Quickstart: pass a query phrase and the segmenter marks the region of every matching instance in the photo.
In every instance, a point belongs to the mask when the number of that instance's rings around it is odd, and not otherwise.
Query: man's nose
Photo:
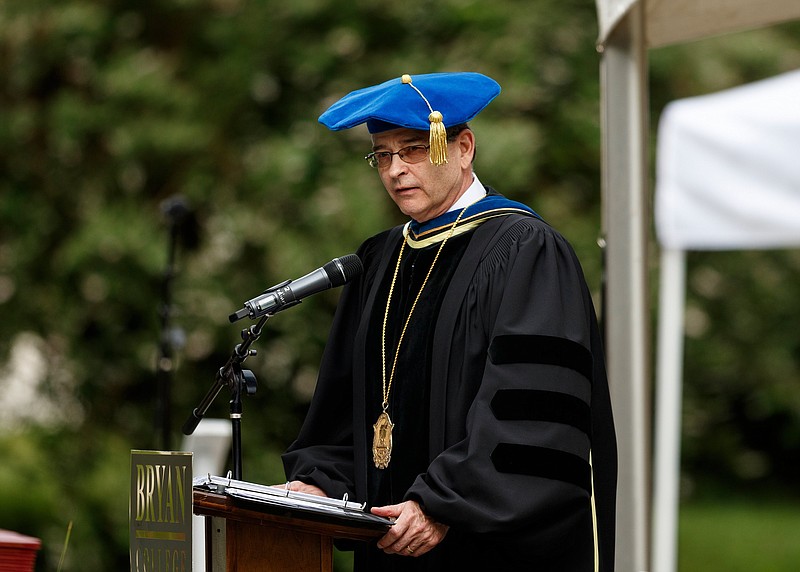
[[[387,167],[387,172],[392,176],[396,176],[403,173],[407,171],[408,163],[401,159],[399,154],[394,154],[390,156],[390,163]]]

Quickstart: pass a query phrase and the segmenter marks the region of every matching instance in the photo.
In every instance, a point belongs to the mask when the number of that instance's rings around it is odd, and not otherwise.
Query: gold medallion
[[[392,443],[392,430],[394,426],[387,412],[383,410],[373,427],[374,431],[373,446],[373,459],[375,466],[379,469],[386,469],[391,459]]]

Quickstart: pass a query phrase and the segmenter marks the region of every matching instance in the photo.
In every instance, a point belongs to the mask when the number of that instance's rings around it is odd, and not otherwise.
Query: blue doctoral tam
[[[414,75],[406,75],[392,79],[383,83],[351,92],[333,105],[319,117],[319,122],[334,131],[352,128],[366,122],[369,133],[377,133],[401,127],[426,131],[434,122],[452,126],[468,122],[486,107],[501,91],[499,84],[487,76],[473,72],[452,72]]]

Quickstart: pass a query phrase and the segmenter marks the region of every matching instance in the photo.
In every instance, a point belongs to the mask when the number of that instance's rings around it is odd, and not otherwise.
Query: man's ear
[[[462,167],[466,167],[472,164],[474,157],[476,144],[474,132],[470,129],[465,129],[460,132],[456,141],[461,152],[461,156],[466,162]]]

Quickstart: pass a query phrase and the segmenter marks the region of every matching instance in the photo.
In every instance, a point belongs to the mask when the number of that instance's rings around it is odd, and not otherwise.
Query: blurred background
[[[482,181],[513,199],[528,203],[573,242],[600,307],[600,115],[596,9],[591,0],[404,0],[398,3],[351,0],[6,0],[0,3],[0,527],[43,539],[36,571],[56,571],[69,522],[74,524],[63,571],[128,570],[128,499],[130,449],[180,449],[180,426],[207,391],[241,335],[227,316],[270,285],[301,276],[335,257],[355,251],[363,239],[403,220],[362,158],[370,146],[365,130],[331,134],[315,120],[326,107],[349,91],[407,73],[468,70],[486,73],[503,85],[503,93],[472,123],[480,143],[475,168]],[[800,250],[688,254],[680,570],[786,571],[800,568],[800,489]],[[338,292],[333,289],[271,319],[246,366],[259,378],[258,393],[244,400],[243,475],[249,482],[282,482],[279,454],[295,436],[311,395]],[[790,23],[649,52],[652,144],[661,110],[672,100],[716,91],[800,67],[800,24]],[[222,392],[207,416],[227,417],[229,396]],[[171,384],[168,411],[157,394],[165,375]],[[654,317],[658,268],[652,256]],[[346,569],[347,555],[337,557],[337,568]]]

